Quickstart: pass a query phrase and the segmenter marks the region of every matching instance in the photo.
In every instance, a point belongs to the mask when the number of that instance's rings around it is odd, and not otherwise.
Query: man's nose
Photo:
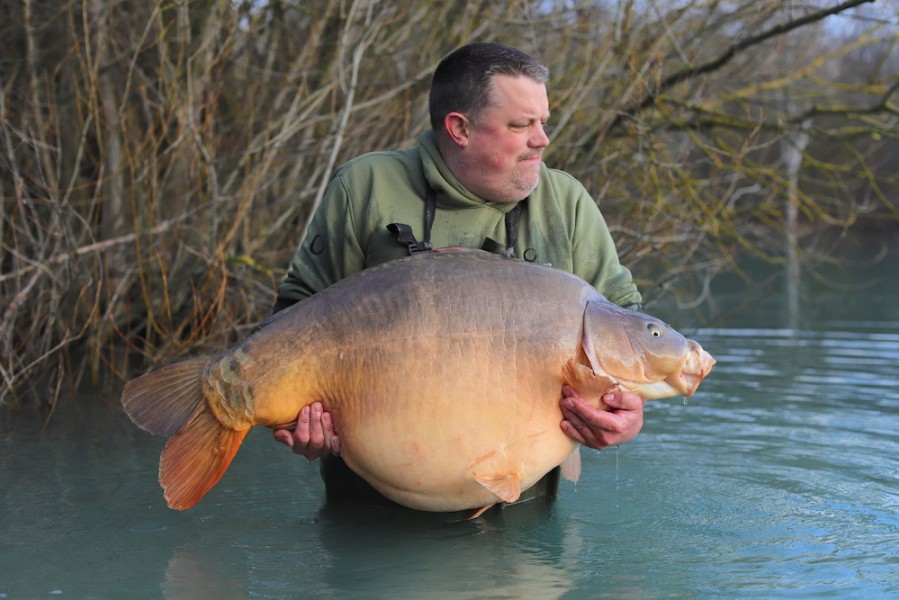
[[[540,148],[548,146],[550,142],[550,139],[546,133],[543,124],[538,124],[536,128],[535,132],[530,141],[530,146],[534,148]]]

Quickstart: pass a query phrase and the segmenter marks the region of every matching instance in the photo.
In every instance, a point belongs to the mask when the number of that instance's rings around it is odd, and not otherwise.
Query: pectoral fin
[[[589,367],[573,359],[570,359],[562,368],[564,382],[573,389],[583,398],[590,400],[598,400],[606,393],[616,388],[617,384],[609,378],[598,375]]]
[[[491,474],[473,473],[474,478],[484,487],[503,501],[508,503],[515,502],[520,497],[521,491],[521,475],[517,473],[511,473]]]

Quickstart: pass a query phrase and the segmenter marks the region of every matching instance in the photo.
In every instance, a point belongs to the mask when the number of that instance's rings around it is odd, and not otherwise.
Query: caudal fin
[[[159,469],[159,480],[169,507],[178,510],[186,510],[195,505],[221,478],[232,461],[249,430],[236,431],[223,426],[209,410],[203,410],[181,431],[168,441],[161,455]]]
[[[169,437],[174,435],[189,423],[196,413],[204,409],[204,405],[200,378],[209,360],[208,358],[195,358],[169,365],[144,375],[127,383],[123,390],[121,400],[124,410],[134,423],[148,432]]]
[[[134,423],[149,432],[170,438],[160,456],[159,480],[169,507],[179,510],[191,508],[219,481],[237,452],[248,430],[236,431],[221,424],[206,405],[203,395],[201,378],[209,358],[197,358],[169,365],[131,381],[124,388],[121,401],[125,411]]]

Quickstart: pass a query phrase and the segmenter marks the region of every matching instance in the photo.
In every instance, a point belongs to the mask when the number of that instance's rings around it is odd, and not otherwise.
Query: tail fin
[[[125,411],[133,422],[150,433],[170,437],[160,457],[159,480],[169,507],[179,510],[191,508],[219,481],[237,452],[248,430],[236,431],[222,425],[208,408],[204,400],[201,382],[201,377],[210,358],[193,359],[173,364],[147,374],[128,383],[122,392],[122,403]]]
[[[210,358],[196,358],[172,364],[142,376],[127,383],[123,390],[121,400],[124,410],[134,423],[148,432],[169,437],[174,435],[189,423],[195,414],[204,408],[200,378]]]
[[[186,510],[195,505],[221,478],[232,461],[249,430],[236,431],[223,426],[209,410],[203,410],[181,431],[168,441],[161,455],[159,469],[159,480],[169,507],[178,510]]]

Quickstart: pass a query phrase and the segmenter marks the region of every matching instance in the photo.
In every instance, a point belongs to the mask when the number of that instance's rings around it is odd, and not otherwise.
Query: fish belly
[[[252,357],[256,424],[281,427],[305,405],[320,400],[331,414],[341,442],[341,454],[349,467],[389,498],[409,507],[432,511],[452,511],[495,503],[499,499],[477,479],[512,476],[524,491],[565,459],[575,446],[560,429],[562,366],[577,353],[581,339],[585,302],[596,290],[571,275],[482,253],[434,255],[377,266],[331,287],[279,315],[240,350]]]
[[[382,346],[379,353],[386,361],[372,372],[358,399],[336,398],[332,417],[341,440],[342,456],[351,468],[385,496],[407,507],[430,511],[455,511],[497,503],[500,499],[477,480],[481,477],[491,478],[516,477],[522,490],[526,490],[569,455],[576,445],[560,430],[561,357],[522,352],[504,361],[492,356],[484,339],[443,343],[422,358],[409,360],[408,346],[388,353]]]

